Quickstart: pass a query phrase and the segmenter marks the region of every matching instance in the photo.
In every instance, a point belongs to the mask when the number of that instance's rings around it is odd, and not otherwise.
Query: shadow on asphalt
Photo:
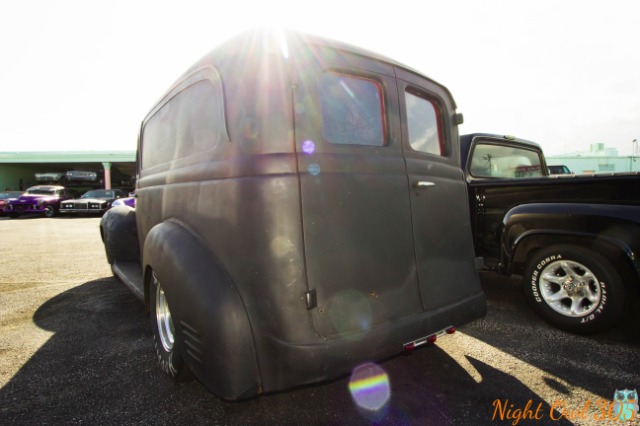
[[[640,363],[640,310],[637,309],[620,324],[608,331],[589,335],[578,335],[562,331],[549,325],[535,314],[527,302],[521,287],[521,282],[519,276],[509,279],[489,273],[481,273],[482,285],[488,300],[489,312],[486,318],[476,322],[465,328],[464,332],[527,363],[610,401],[616,389],[635,388],[640,381],[640,375],[637,368]],[[493,325],[499,323],[507,324],[509,332],[492,332]]]
[[[492,419],[495,400],[507,398],[516,407],[524,407],[529,400],[540,401],[539,397],[517,379],[475,359],[468,358],[484,379],[478,384],[444,351],[437,346],[426,347],[406,356],[398,356],[379,364],[387,371],[391,387],[391,398],[384,411],[376,415],[356,408],[348,389],[348,377],[321,384],[232,403],[219,400],[196,381],[176,385],[156,365],[148,321],[143,305],[113,277],[89,282],[62,293],[43,304],[32,318],[39,327],[55,333],[0,391],[0,424],[145,424],[342,425],[376,424],[423,425],[496,424]],[[510,302],[491,296],[489,317],[463,328],[464,332],[530,363],[537,362],[528,352],[531,348],[519,350],[515,342],[548,334],[559,335],[541,322],[526,326],[535,316],[525,315],[524,323],[516,327],[513,334],[494,333],[495,321],[510,321],[514,318]],[[588,387],[575,375],[566,379]],[[542,424],[537,421],[521,420],[518,425]],[[586,346],[599,342],[582,336]],[[572,424],[560,418],[554,425]],[[550,406],[544,404],[541,411],[549,413]],[[545,339],[533,339],[531,343],[541,342]],[[510,419],[497,424],[511,424]]]

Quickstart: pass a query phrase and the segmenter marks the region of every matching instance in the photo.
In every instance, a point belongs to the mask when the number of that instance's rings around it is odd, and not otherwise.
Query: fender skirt
[[[136,222],[136,210],[127,206],[115,206],[107,211],[102,217],[100,222],[101,236],[105,247],[106,257],[110,265],[117,261],[134,261],[139,262],[140,258]]]
[[[172,315],[176,338],[182,340],[183,358],[194,374],[208,389],[221,398],[232,400],[249,398],[260,392],[259,375],[250,324],[245,307],[235,287],[221,265],[208,248],[184,226],[174,221],[167,221],[152,228],[145,241],[143,259],[146,272],[150,266],[162,284]],[[151,278],[148,271],[145,278],[147,284]]]

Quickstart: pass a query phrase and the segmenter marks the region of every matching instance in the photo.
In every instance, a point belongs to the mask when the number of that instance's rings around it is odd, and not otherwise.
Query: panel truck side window
[[[440,110],[437,104],[426,97],[409,92],[405,92],[405,98],[407,114],[409,142],[413,150],[441,156],[447,155],[442,129],[440,117]]]
[[[380,146],[385,145],[385,126],[382,87],[378,82],[368,79],[330,72],[322,74],[319,85],[319,94],[321,105],[323,135],[328,142],[334,144],[342,144]]]
[[[208,80],[201,80],[183,90],[166,103],[149,119],[144,128],[142,155],[143,169],[166,163],[173,160],[201,153],[212,149],[221,141],[227,139],[222,94],[222,89],[219,83]]]

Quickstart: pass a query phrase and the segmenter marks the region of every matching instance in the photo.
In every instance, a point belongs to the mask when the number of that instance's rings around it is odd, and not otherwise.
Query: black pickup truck
[[[636,302],[640,283],[640,175],[633,173],[591,176],[571,175],[550,175],[542,150],[536,143],[508,136],[476,133],[461,136],[461,162],[468,186],[470,210],[476,255],[483,257],[486,268],[505,275],[522,275],[525,294],[534,310],[547,321],[557,327],[571,332],[586,333],[600,331],[615,325]]]

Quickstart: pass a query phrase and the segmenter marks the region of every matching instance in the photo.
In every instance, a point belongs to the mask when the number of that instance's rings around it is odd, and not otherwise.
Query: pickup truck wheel
[[[167,297],[157,276],[153,272],[150,293],[150,318],[157,358],[160,366],[164,372],[177,381],[182,381],[192,378],[191,374],[181,355],[180,340],[176,338],[176,332],[174,326],[174,320],[171,314]]]
[[[563,330],[578,333],[593,333],[609,327],[621,319],[623,314],[625,289],[621,276],[609,261],[593,250],[571,245],[558,245],[541,249],[530,258],[525,270],[524,281],[525,294],[534,311],[551,324]]]
[[[55,216],[56,212],[54,207],[50,205],[48,206],[47,206],[44,212],[44,216],[48,218],[51,218]]]

